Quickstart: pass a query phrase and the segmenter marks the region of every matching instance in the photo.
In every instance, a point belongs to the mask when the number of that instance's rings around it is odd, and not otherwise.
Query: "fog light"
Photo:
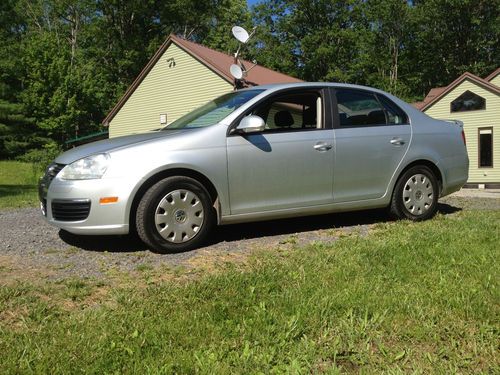
[[[110,204],[118,202],[118,197],[101,197],[99,201],[100,204]]]

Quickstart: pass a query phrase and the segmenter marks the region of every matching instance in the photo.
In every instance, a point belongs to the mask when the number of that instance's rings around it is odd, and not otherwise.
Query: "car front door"
[[[335,156],[333,194],[335,202],[345,202],[381,198],[386,192],[390,181],[403,158],[409,146],[411,138],[411,128],[406,114],[396,105],[385,96],[368,91],[349,89],[335,89],[332,95],[334,105],[335,131]]]
[[[325,93],[320,89],[306,92],[288,92],[276,95],[258,104],[244,115],[257,115],[265,121],[265,129],[259,133],[243,134],[236,129],[227,136],[228,182],[229,186],[231,214],[241,214],[303,207],[331,203],[332,199],[333,169],[333,130],[331,124],[331,116],[323,116],[331,111],[326,109]]]

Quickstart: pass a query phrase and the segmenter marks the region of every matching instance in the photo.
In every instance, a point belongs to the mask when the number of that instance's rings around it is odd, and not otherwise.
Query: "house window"
[[[460,112],[476,110],[482,110],[486,109],[486,103],[485,99],[474,93],[470,91],[466,91],[453,101],[451,103],[451,112]]]
[[[479,168],[489,167],[493,167],[493,128],[491,127],[489,128],[480,128],[479,131],[479,145],[478,143],[479,149],[478,151],[479,155]]]

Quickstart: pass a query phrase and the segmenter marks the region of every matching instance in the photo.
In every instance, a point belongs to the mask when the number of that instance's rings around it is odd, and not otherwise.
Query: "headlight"
[[[97,179],[101,178],[105,172],[108,166],[110,157],[108,154],[97,154],[76,161],[64,167],[60,174],[60,178],[68,180],[74,180]]]

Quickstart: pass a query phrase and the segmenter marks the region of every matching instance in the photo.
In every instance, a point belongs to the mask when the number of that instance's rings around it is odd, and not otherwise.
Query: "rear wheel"
[[[391,214],[400,219],[408,219],[416,221],[426,220],[434,216],[437,210],[437,205],[439,192],[437,180],[433,172],[427,166],[416,166],[411,168],[401,176],[396,184],[393,194],[390,207]]]
[[[162,253],[172,253],[190,250],[202,245],[213,227],[215,220],[215,215],[209,194],[203,186],[193,179],[185,177],[170,177],[162,180],[151,187],[144,195],[139,204],[136,215],[137,232],[142,240],[152,249]]]

